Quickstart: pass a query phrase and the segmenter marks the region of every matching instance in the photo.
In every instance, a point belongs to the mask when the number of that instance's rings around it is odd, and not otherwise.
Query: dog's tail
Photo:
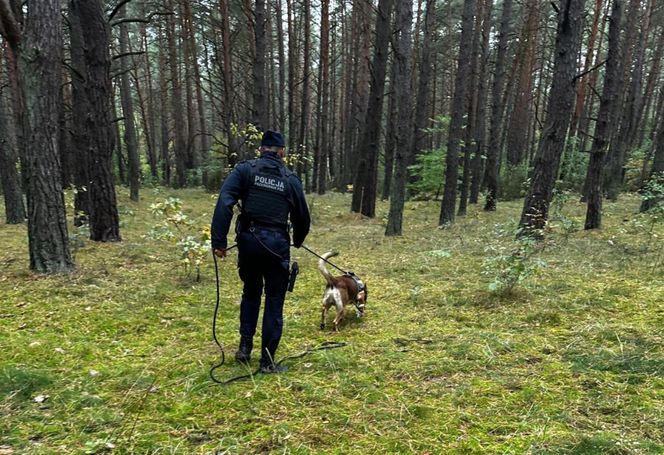
[[[326,260],[330,258],[338,255],[338,252],[331,251],[322,255],[322,259],[319,260],[318,268],[321,273],[326,280],[328,285],[333,285],[333,275],[327,270],[326,265]]]

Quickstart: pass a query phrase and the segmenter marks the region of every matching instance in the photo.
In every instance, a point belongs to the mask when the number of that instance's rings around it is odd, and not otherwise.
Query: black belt
[[[253,221],[248,223],[241,223],[241,227],[240,232],[250,232],[252,228],[260,230],[265,230],[283,233],[287,235],[288,234],[288,230],[286,226],[274,225],[258,223]]]

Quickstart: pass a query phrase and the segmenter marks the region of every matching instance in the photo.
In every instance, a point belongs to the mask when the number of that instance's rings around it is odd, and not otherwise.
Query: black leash
[[[248,374],[237,376],[223,381],[216,378],[214,374],[216,370],[225,364],[225,353],[223,347],[217,338],[216,329],[217,316],[220,303],[220,285],[218,263],[216,256],[213,251],[213,256],[215,268],[216,286],[216,301],[213,319],[213,327],[212,325],[213,338],[221,353],[221,362],[211,368],[209,374],[212,381],[221,385],[226,385],[244,379],[250,378],[260,373],[260,369]],[[287,360],[297,359],[305,356],[313,352],[338,348],[346,346],[346,342],[339,342],[325,341],[317,347],[308,349],[298,354],[287,356],[281,359],[276,365],[280,365]],[[238,246],[235,244],[225,250],[228,251]]]
[[[211,368],[209,374],[211,378],[214,382],[221,383],[220,381],[216,379],[214,375],[214,371],[220,367],[225,364],[225,353],[223,347],[219,341],[216,334],[216,326],[218,311],[220,303],[220,285],[218,263],[216,254],[212,252],[214,263],[215,268],[216,286],[216,302],[214,311],[212,331],[214,341],[219,348],[221,355],[221,362]],[[238,245],[236,244],[230,247],[225,250],[228,251],[236,247]]]
[[[345,274],[349,274],[349,272],[340,268],[333,263],[327,259],[318,254],[305,245],[303,244],[300,246],[313,255],[324,261],[338,270]]]

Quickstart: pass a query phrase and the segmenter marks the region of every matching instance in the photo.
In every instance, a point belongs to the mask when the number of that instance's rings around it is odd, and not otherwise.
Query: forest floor
[[[77,272],[64,276],[41,276],[28,272],[25,226],[0,226],[0,454],[41,453],[296,453],[363,454],[384,453],[645,454],[664,453],[664,226],[636,213],[639,202],[634,195],[605,205],[604,229],[592,233],[574,229],[582,225],[585,207],[573,197],[555,211],[544,242],[535,248],[517,244],[513,236],[522,202],[501,203],[497,213],[485,213],[476,207],[449,229],[437,229],[439,202],[408,202],[402,238],[383,236],[387,203],[378,203],[378,218],[370,220],[349,213],[350,195],[309,196],[314,222],[307,244],[319,253],[334,249],[341,253],[335,262],[356,272],[369,285],[369,298],[365,318],[348,317],[338,334],[318,327],[324,282],[317,269],[317,259],[300,249],[291,250],[301,269],[295,292],[286,296],[284,336],[278,356],[293,355],[326,341],[347,342],[347,347],[319,352],[288,362],[287,374],[260,375],[222,387],[209,381],[209,367],[220,359],[210,335],[215,291],[213,262],[209,256],[201,268],[201,282],[184,272],[175,244],[144,237],[159,220],[149,212],[150,204],[170,196],[179,197],[188,216],[201,226],[207,225],[217,197],[198,190],[145,189],[139,204],[120,197],[123,243],[98,245],[75,235]],[[237,343],[240,285],[233,252],[220,264],[222,301],[219,318],[219,336],[227,350],[227,363],[217,373],[223,379],[249,372],[232,359]],[[508,292],[499,289],[508,280],[531,274]]]

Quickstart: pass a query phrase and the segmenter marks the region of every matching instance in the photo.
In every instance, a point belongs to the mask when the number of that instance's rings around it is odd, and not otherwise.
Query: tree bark
[[[319,122],[317,149],[317,154],[318,160],[316,168],[317,174],[317,184],[318,194],[325,194],[327,184],[329,139],[328,135],[329,115],[330,108],[329,91],[330,86],[329,81],[330,74],[329,61],[329,36],[330,32],[329,13],[329,0],[321,0],[321,24],[320,59],[319,90],[319,106],[318,110]]]
[[[396,27],[393,64],[397,68],[394,72],[393,89],[395,91],[398,116],[396,123],[398,129],[395,153],[395,169],[394,182],[390,196],[390,206],[385,235],[390,236],[402,235],[403,211],[406,193],[407,169],[409,162],[409,156],[412,152],[411,145],[411,135],[413,131],[411,120],[412,114],[410,72],[412,67],[410,59],[412,52],[412,39],[411,35],[412,21],[412,11],[413,7],[412,0],[397,0],[396,15]]]
[[[124,140],[127,152],[128,160],[128,172],[130,191],[130,199],[133,201],[139,201],[140,175],[140,164],[135,123],[134,103],[131,91],[130,74],[130,66],[127,55],[120,59],[121,74],[120,81],[121,102],[124,120]],[[128,27],[126,23],[120,24],[119,45],[121,55],[126,55],[129,51],[129,38]],[[126,17],[126,6],[123,6],[118,15],[119,20]]]
[[[603,177],[604,190],[608,199],[616,201],[622,184],[624,163],[628,146],[628,139],[631,119],[635,103],[636,93],[641,82],[642,70],[638,64],[634,64],[635,54],[638,54],[637,29],[643,27],[647,28],[647,24],[640,22],[641,10],[641,0],[631,0],[627,9],[623,50],[623,59],[624,63],[621,86],[621,91],[618,95],[622,106],[620,120],[615,126],[618,131],[612,141],[607,155]]]
[[[472,36],[471,51],[471,56],[468,93],[466,98],[467,108],[466,124],[464,129],[463,150],[463,170],[460,184],[461,186],[457,216],[465,216],[467,212],[468,199],[470,187],[471,167],[471,160],[475,145],[474,129],[477,119],[478,100],[479,90],[479,78],[480,50],[482,21],[484,14],[485,0],[477,0],[476,12]]]
[[[548,219],[548,211],[570,121],[573,109],[577,68],[576,62],[582,39],[584,0],[560,0],[552,86],[549,94],[548,107],[548,116],[541,137],[532,175],[530,188],[524,204],[520,223],[521,235],[540,235]]]
[[[529,143],[528,137],[532,121],[533,80],[535,71],[537,42],[538,37],[540,12],[538,0],[526,0],[526,19],[523,26],[517,58],[518,64],[516,77],[515,96],[513,108],[507,130],[507,163],[511,166],[518,166],[528,157]]]
[[[181,188],[186,186],[187,182],[187,178],[186,155],[187,155],[185,134],[184,130],[185,122],[183,117],[181,105],[182,101],[182,94],[178,67],[177,52],[175,37],[175,19],[169,15],[166,33],[167,37],[169,54],[169,65],[172,91],[170,99],[174,126],[174,149],[176,172],[176,186]],[[173,9],[173,0],[170,0],[169,5]]]
[[[427,135],[424,130],[429,126],[430,121],[427,106],[431,105],[429,97],[434,98],[430,96],[432,79],[433,53],[436,29],[435,24],[436,16],[434,0],[426,0],[426,7],[423,32],[424,37],[421,54],[419,61],[419,70],[416,103],[417,108],[414,112],[414,118],[411,151],[407,155],[409,161],[409,165],[414,163],[416,158],[419,153],[426,148],[426,141]]]
[[[392,11],[393,0],[380,0],[376,20],[376,38],[371,77],[371,86],[369,96],[369,103],[362,138],[360,150],[362,154],[359,159],[358,169],[353,187],[352,210],[356,212],[360,211],[364,215],[371,218],[375,217],[376,190],[377,182],[378,147],[380,139],[387,57],[390,35],[390,19]]]
[[[610,19],[608,43],[608,50],[604,86],[594,134],[594,138],[586,177],[587,207],[585,226],[587,230],[600,228],[602,223],[602,171],[613,130],[617,122],[617,114],[620,107],[618,94],[622,85],[622,48],[620,40],[620,34],[623,10],[622,0],[614,0]]]
[[[653,179],[658,176],[660,179],[664,179],[664,121],[660,121],[660,122],[655,141],[655,148],[654,157],[649,179]],[[641,213],[648,211],[661,202],[655,198],[651,197],[643,200],[640,209]],[[664,118],[664,101],[660,106],[659,119]],[[662,91],[659,93],[664,93],[664,87],[662,87]]]
[[[167,48],[166,41],[163,36],[163,32],[160,25],[159,36],[159,68],[160,112],[159,116],[160,120],[160,148],[162,175],[162,183],[169,186],[171,182],[171,167],[169,147],[170,140],[169,121],[169,103],[168,82],[167,73],[168,69],[166,53],[165,49]]]
[[[480,59],[477,114],[474,129],[474,156],[472,166],[472,179],[469,202],[472,204],[477,204],[479,199],[479,194],[482,181],[486,151],[486,127],[488,88],[488,81],[489,73],[488,69],[489,51],[489,43],[491,28],[491,18],[493,7],[493,0],[486,0],[485,15],[483,22]]]
[[[473,21],[476,10],[476,0],[465,0],[462,15],[462,25],[457,70],[455,78],[455,87],[452,101],[450,122],[448,135],[446,161],[445,182],[444,192],[439,219],[439,226],[454,224],[457,194],[458,178],[459,147],[462,139],[462,130],[464,118],[466,112],[465,108],[471,62],[471,47],[467,43],[471,42],[471,37],[473,29]]]
[[[7,224],[19,224],[25,222],[26,216],[23,200],[19,174],[17,168],[17,160],[15,134],[12,127],[14,122],[11,122],[7,101],[4,93],[0,93],[0,180],[2,187],[5,205],[5,215]]]
[[[255,52],[252,69],[253,85],[253,94],[252,117],[253,122],[260,131],[265,130],[269,128],[267,115],[268,115],[266,80],[265,73],[266,39],[266,27],[265,0],[255,0],[255,20],[254,24]]]
[[[61,99],[61,74],[60,67],[63,56],[63,40],[60,2],[56,0],[43,0],[29,4],[19,51],[18,71],[25,109],[25,170],[27,186],[28,237],[30,256],[30,268],[39,272],[48,273],[71,272],[74,266],[70,252],[60,168],[58,132],[59,128],[58,116]]]
[[[121,240],[119,229],[119,218],[112,172],[112,159],[114,144],[114,139],[111,119],[112,91],[110,72],[111,67],[110,44],[110,27],[100,0],[72,0],[72,13],[78,18],[82,33],[84,62],[84,90],[88,109],[85,121],[86,144],[89,182],[88,186],[90,238],[95,241],[112,242]]]
[[[502,102],[506,76],[506,58],[510,26],[512,15],[512,0],[504,0],[497,48],[495,71],[492,88],[490,129],[484,180],[487,186],[487,192],[484,210],[489,211],[495,211],[497,207],[498,179],[501,133],[505,106]]]

